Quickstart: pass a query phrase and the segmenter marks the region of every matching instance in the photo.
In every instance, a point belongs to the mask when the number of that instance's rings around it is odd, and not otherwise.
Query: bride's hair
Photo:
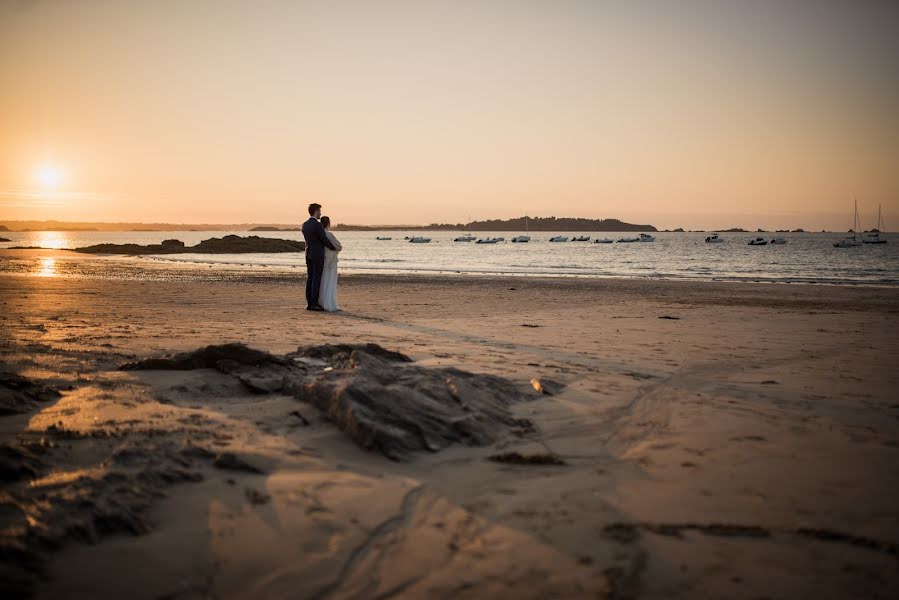
[[[323,216],[319,219],[321,223],[324,228],[328,228],[330,225],[330,218],[327,216]]]

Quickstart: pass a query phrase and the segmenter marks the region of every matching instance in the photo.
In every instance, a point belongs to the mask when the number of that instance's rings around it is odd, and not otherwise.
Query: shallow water
[[[706,233],[657,233],[655,243],[592,244],[597,237],[621,238],[636,235],[629,233],[564,232],[567,237],[591,235],[591,242],[552,243],[547,240],[557,233],[532,233],[529,244],[510,243],[516,232],[474,232],[480,237],[505,237],[507,241],[489,245],[453,242],[460,232],[336,232],[345,249],[341,256],[342,271],[431,272],[603,277],[633,277],[780,282],[806,282],[899,285],[899,234],[881,234],[889,243],[844,249],[832,247],[846,233],[722,234],[723,244],[705,244]],[[105,242],[151,244],[175,237],[190,246],[210,237],[220,237],[229,233],[302,240],[301,232],[202,232],[10,232],[2,234],[13,241],[0,244],[0,248],[14,246],[72,248]],[[257,274],[304,269],[304,257],[290,254],[199,255],[187,254],[126,259],[131,266],[142,265],[152,272],[169,271],[185,276],[197,269]],[[768,240],[776,236],[787,238],[787,245],[748,246],[748,241],[761,234]],[[102,276],[105,264],[111,274],[124,268],[123,260],[94,263],[93,274]],[[24,266],[12,260],[0,261],[0,271],[20,271]],[[410,244],[402,238],[413,235],[432,237],[430,244]],[[390,241],[377,241],[376,236],[392,236]]]

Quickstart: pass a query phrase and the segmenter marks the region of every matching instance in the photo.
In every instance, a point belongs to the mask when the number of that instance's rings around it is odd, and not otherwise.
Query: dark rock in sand
[[[5,482],[14,482],[25,479],[31,479],[37,476],[38,471],[43,465],[42,461],[36,456],[34,452],[23,446],[19,445],[3,444],[0,448],[0,481]]]
[[[256,474],[264,474],[264,471],[248,463],[233,453],[222,453],[215,458],[212,465],[220,469],[226,470],[239,471]]]
[[[74,251],[95,254],[116,254],[137,255],[187,253],[210,254],[274,253],[304,252],[306,242],[254,236],[243,237],[235,235],[229,235],[222,238],[212,238],[205,240],[194,246],[186,246],[179,240],[166,240],[159,244],[148,245],[128,244],[100,244],[86,247],[76,248]]]
[[[366,344],[328,344],[316,346],[301,346],[289,356],[296,357],[318,359],[328,362],[334,368],[341,367],[347,363],[350,355],[356,352],[362,352],[369,356],[386,361],[399,362],[412,362],[411,358],[401,353],[388,350],[376,344],[370,343]]]
[[[565,384],[546,378],[535,378],[531,380],[532,387],[539,393],[551,396],[558,394],[565,386]]]
[[[58,392],[46,386],[33,382],[26,378],[14,373],[0,372],[0,415],[18,414],[28,412],[36,407],[36,403],[53,401],[61,396]]]
[[[0,243],[5,242],[11,242],[12,240],[7,238],[1,237],[0,238]]]
[[[253,349],[238,343],[232,343],[221,345],[213,345],[192,351],[178,354],[169,357],[151,358],[121,365],[118,370],[189,370],[207,368],[216,369],[229,373],[239,366],[290,365],[289,361],[266,352]]]
[[[285,389],[300,399],[312,403],[362,448],[377,451],[394,460],[408,459],[416,451],[438,451],[455,443],[476,446],[492,444],[508,431],[531,426],[530,422],[512,416],[510,406],[526,398],[516,385],[496,376],[475,374],[453,368],[433,369],[405,364],[409,358],[373,345],[361,346],[327,346],[316,349],[300,348],[298,354],[320,358],[333,368],[316,372],[301,380],[289,381]]]
[[[178,369],[215,368],[238,379],[255,392],[280,391],[312,404],[364,449],[377,451],[392,459],[401,460],[418,451],[438,451],[452,444],[479,446],[492,444],[509,432],[533,432],[533,424],[512,415],[510,406],[526,399],[525,393],[510,381],[496,376],[476,374],[453,368],[425,368],[412,365],[409,357],[374,344],[345,344],[299,347],[296,352],[280,357],[237,344],[213,346],[171,357],[148,359],[125,365],[121,369]],[[222,458],[222,468],[228,468],[230,458]]]
[[[498,454],[490,456],[489,460],[496,462],[521,465],[567,465],[565,461],[556,455],[547,453],[523,455],[517,452],[510,452],[508,453]]]

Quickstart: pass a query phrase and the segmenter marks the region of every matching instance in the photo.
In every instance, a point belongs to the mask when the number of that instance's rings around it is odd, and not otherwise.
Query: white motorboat
[[[464,235],[454,238],[453,242],[470,242],[474,241],[478,238],[472,235],[471,221],[470,214],[468,217],[468,232]]]
[[[770,239],[770,244],[773,245],[782,245],[787,244],[787,240],[785,238],[781,237],[777,237],[771,240]]]
[[[756,238],[749,241],[748,245],[753,246],[759,246],[768,245],[769,242],[763,238],[759,237]]]
[[[622,237],[624,238],[620,238],[616,241],[619,243],[632,243],[640,241],[639,238],[635,237]]]
[[[431,242],[431,238],[416,236],[409,239],[410,244],[411,243],[429,243]]]
[[[520,236],[513,237],[511,241],[514,243],[528,243],[531,239],[529,235],[518,235]],[[526,214],[525,218],[526,234],[529,234],[529,228],[528,217]]]
[[[392,240],[392,237],[380,236],[379,236],[375,238],[377,239],[375,240],[383,241]]]
[[[851,230],[852,234],[852,237],[847,237],[833,244],[833,247],[838,248],[848,248],[859,247],[863,245],[862,240],[858,239],[856,232],[860,229],[860,223],[857,206],[857,199],[854,203],[854,209],[853,226]]]
[[[596,244],[609,244],[613,243],[613,240],[609,238],[598,238],[593,242]]]
[[[575,237],[570,241],[577,242],[587,242],[591,240],[590,236],[577,236],[579,237]]]
[[[878,221],[877,226],[873,231],[868,232],[864,240],[864,244],[886,244],[887,240],[879,237],[881,232],[882,234],[884,227],[882,217],[882,206],[879,204],[878,215]]]
[[[495,244],[502,240],[499,239],[501,238],[482,238],[484,239],[479,239],[474,243],[479,244]]]
[[[639,242],[654,242],[656,238],[655,237],[648,234],[642,233],[640,233],[638,239]]]
[[[713,234],[713,235],[706,237],[705,240],[706,243],[723,243],[725,239],[721,238],[718,234]]]
[[[568,237],[564,236],[555,236],[551,238],[548,240],[551,242],[566,242],[568,241]]]

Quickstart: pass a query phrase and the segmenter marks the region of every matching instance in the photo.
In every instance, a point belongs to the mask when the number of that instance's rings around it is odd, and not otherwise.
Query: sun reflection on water
[[[39,277],[54,277],[57,275],[56,270],[56,260],[52,258],[42,258],[39,263],[39,267],[35,275]]]
[[[36,245],[42,248],[53,249],[59,249],[68,247],[65,233],[59,232],[49,231],[47,232],[41,232],[40,238],[38,237]]]

